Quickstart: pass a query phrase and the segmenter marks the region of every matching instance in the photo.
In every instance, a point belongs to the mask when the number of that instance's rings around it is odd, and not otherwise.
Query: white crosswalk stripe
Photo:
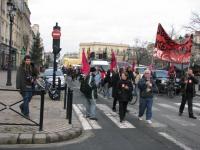
[[[73,104],[73,108],[79,119],[82,125],[84,130],[91,130],[92,128],[90,124],[89,123],[80,110],[75,104]]]
[[[200,108],[196,107],[193,106],[193,110],[198,111],[196,112],[200,112]],[[175,105],[180,106],[181,103],[174,103]],[[188,105],[185,105],[185,108],[188,108]],[[193,104],[197,105],[199,104],[195,103]]]
[[[102,127],[96,122],[98,121],[88,119],[87,120],[94,130],[95,129],[101,129]],[[82,105],[84,104],[77,104],[78,108],[82,111],[83,114],[86,110],[84,106]]]
[[[128,121],[124,121],[121,123],[119,119],[119,115],[111,110],[109,107],[103,104],[97,104],[97,107],[102,111],[103,111],[104,114],[110,119],[120,128],[135,128],[135,126],[134,126],[130,123]]]

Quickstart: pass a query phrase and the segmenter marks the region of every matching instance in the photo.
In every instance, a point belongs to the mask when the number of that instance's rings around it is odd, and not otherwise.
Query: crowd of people
[[[104,97],[109,98],[107,99],[113,98],[113,104],[112,109],[115,113],[117,111],[116,104],[119,103],[119,119],[121,123],[125,120],[126,112],[128,112],[127,107],[128,103],[130,105],[134,94],[138,98],[139,102],[139,106],[138,119],[141,120],[146,110],[146,119],[147,123],[152,124],[152,109],[154,93],[158,92],[158,89],[153,79],[152,72],[150,69],[146,69],[143,76],[139,74],[138,70],[134,70],[130,67],[117,69],[118,68],[113,68],[111,72],[109,69],[106,73],[102,73],[100,69],[97,66],[96,68],[92,67],[88,76],[84,76],[81,80],[81,85],[80,90],[83,92],[87,99],[86,106],[86,117],[92,119],[97,120],[96,113],[96,100],[98,96],[98,93],[102,93]],[[195,119],[197,118],[193,115],[192,104],[192,100],[194,96],[194,90],[195,92],[194,84],[198,84],[198,80],[194,76],[191,69],[188,69],[187,73],[181,81],[182,101],[179,111],[179,115],[181,116],[183,112],[184,108],[186,102],[188,102],[188,107],[189,117]],[[175,78],[175,70],[172,69],[173,65],[169,71],[169,78]]]

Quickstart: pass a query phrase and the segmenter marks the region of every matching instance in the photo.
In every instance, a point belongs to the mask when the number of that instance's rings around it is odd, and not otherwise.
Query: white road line
[[[156,121],[157,120],[152,119],[152,124],[150,124],[151,127],[156,128],[162,128],[167,127],[167,125]],[[138,117],[138,110],[136,110],[133,108],[129,106],[128,105],[129,114],[134,115],[132,116]],[[161,111],[160,110],[156,108],[155,110]]]
[[[200,108],[194,107],[193,105],[193,110],[200,112]],[[180,106],[181,103],[173,103],[176,105]],[[188,105],[185,105],[185,108],[188,108]]]
[[[195,105],[200,107],[200,103],[192,103]]]
[[[98,121],[88,119],[87,120],[94,130],[95,129],[102,129],[102,127],[96,122]],[[83,114],[86,110],[83,104],[77,104],[78,108],[82,111]]]
[[[119,115],[111,110],[109,107],[103,104],[97,104],[97,107],[102,111],[103,111],[104,114],[120,128],[135,128],[132,124],[127,121],[123,121],[121,124],[119,120]]]
[[[161,116],[165,117],[170,120],[176,123],[181,125],[182,126],[195,126],[197,125],[193,123],[185,120],[181,119],[181,116],[180,118],[177,114],[177,116],[167,115],[163,115]]]
[[[171,136],[164,132],[159,132],[159,134],[172,142],[181,148],[185,150],[193,150],[189,147],[188,147],[184,144],[177,140]]]
[[[169,109],[178,111],[178,108],[167,104],[159,103],[155,103],[158,105],[162,107],[167,108]]]
[[[84,130],[91,130],[92,128],[90,124],[89,124],[87,120],[82,113],[78,107],[74,104],[73,103],[73,108],[79,119],[82,125]]]

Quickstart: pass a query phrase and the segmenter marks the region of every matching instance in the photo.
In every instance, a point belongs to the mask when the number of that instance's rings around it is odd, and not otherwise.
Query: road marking
[[[200,109],[196,107],[193,106],[193,110],[200,112]],[[176,105],[180,106],[182,104],[180,103],[173,103]],[[185,105],[185,108],[188,108],[188,105]]]
[[[200,103],[192,103],[195,105],[200,107]]]
[[[155,103],[158,105],[162,107],[167,108],[173,110],[177,110],[177,108],[173,106],[167,104],[159,103]]]
[[[182,118],[178,116],[166,115],[161,115],[163,116],[170,120],[183,126],[196,126],[196,124],[186,121],[182,119],[180,119]]]
[[[92,127],[94,129],[102,129],[102,127],[96,122],[98,121],[87,119],[86,119]],[[82,111],[83,115],[85,113],[86,109],[83,104],[77,104],[78,108]]]
[[[84,130],[91,130],[92,128],[90,124],[89,124],[87,120],[82,113],[78,107],[74,104],[73,103],[73,108],[79,119],[82,125]]]
[[[185,150],[193,150],[189,147],[188,147],[184,144],[174,138],[168,134],[164,132],[159,132],[159,134],[172,142],[178,146]]]
[[[157,120],[152,119],[152,124],[150,124],[151,127],[156,128],[160,128],[167,127],[167,125],[156,121]],[[129,114],[130,114],[138,118],[138,111],[133,108],[129,106],[128,105]],[[160,111],[160,110],[154,107],[156,111]]]
[[[120,123],[119,116],[118,114],[112,111],[109,107],[104,104],[97,104],[97,107],[102,111],[103,111],[104,114],[120,128],[135,128],[132,124],[127,121],[122,121],[124,122]]]

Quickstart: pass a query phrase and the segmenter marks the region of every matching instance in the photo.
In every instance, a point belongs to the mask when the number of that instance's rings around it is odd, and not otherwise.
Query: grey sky
[[[29,7],[31,11],[31,24],[40,24],[40,32],[44,43],[45,51],[52,51],[52,39],[51,35],[52,29],[57,21],[61,27],[62,36],[61,37],[61,41],[62,55],[67,52],[77,52],[79,47],[79,42],[97,42],[120,43],[134,45],[134,39],[136,38],[154,43],[158,23],[160,22],[167,32],[171,29],[171,25],[173,25],[178,34],[184,34],[185,30],[181,26],[187,25],[191,16],[192,11],[200,12],[200,0],[70,0],[29,0]]]

